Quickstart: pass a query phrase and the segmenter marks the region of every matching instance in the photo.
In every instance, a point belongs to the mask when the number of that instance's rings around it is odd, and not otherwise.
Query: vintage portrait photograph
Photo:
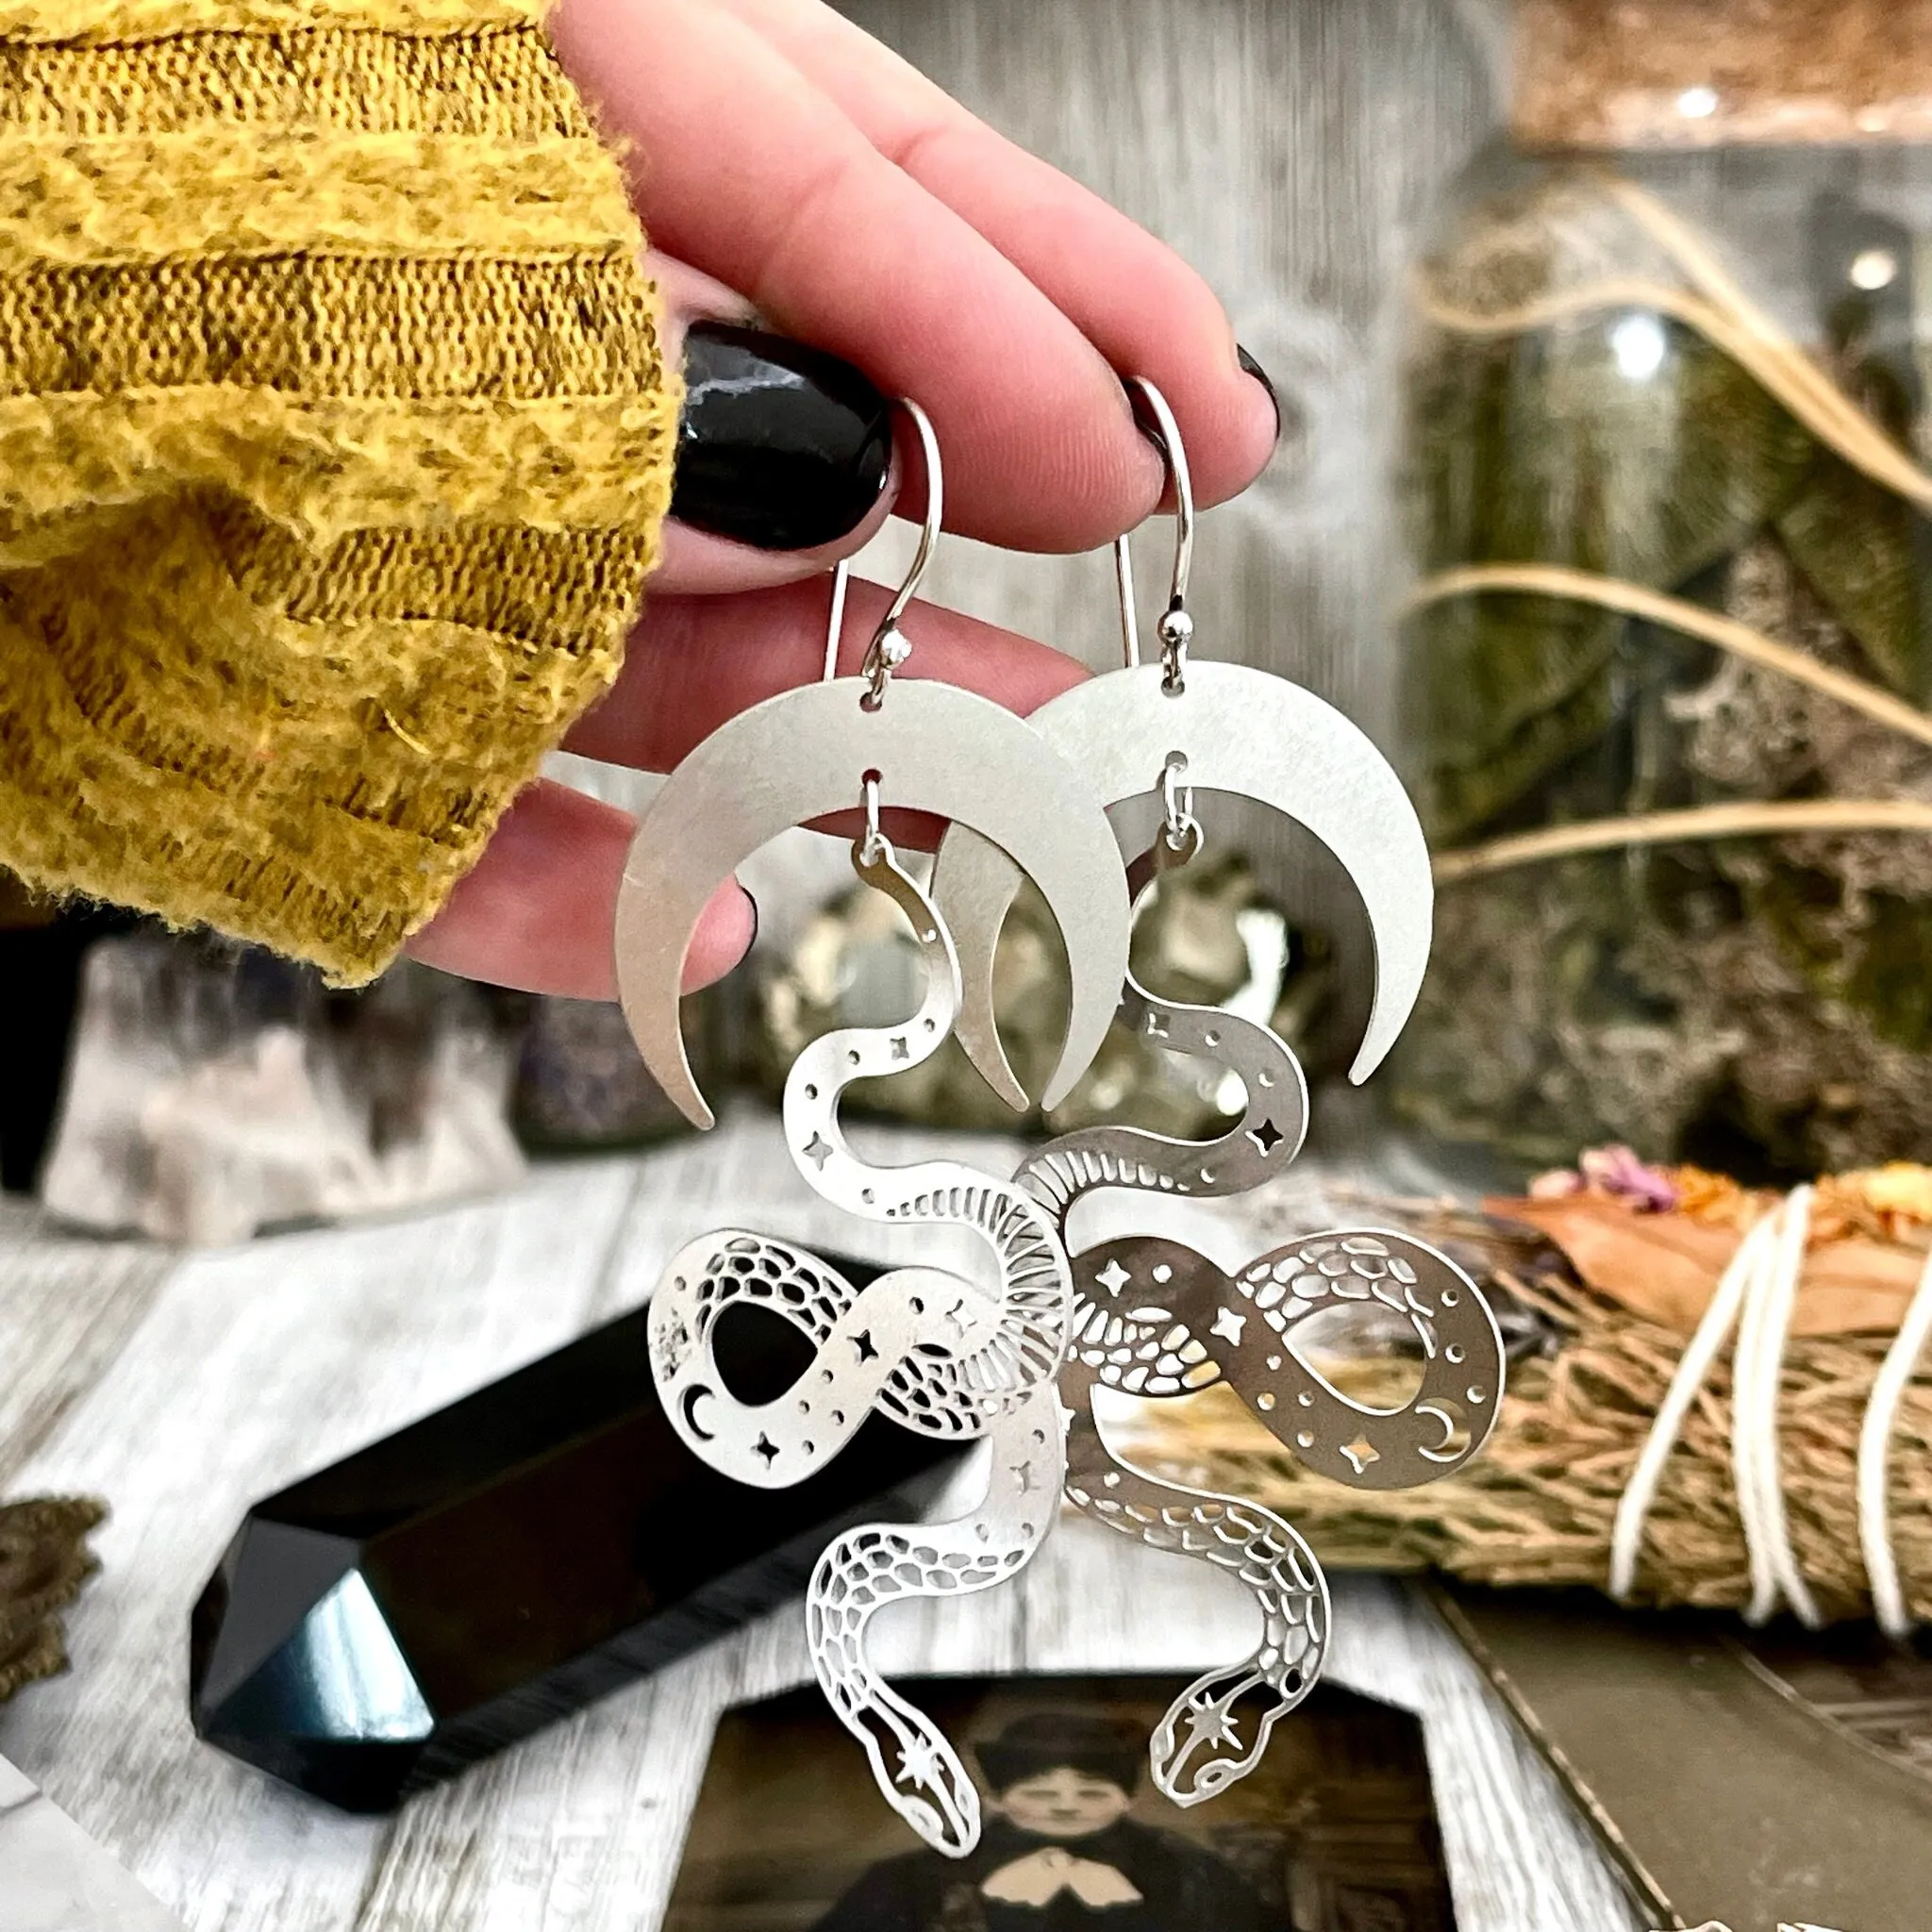
[[[722,1717],[690,1829],[664,1932],[1454,1932],[1453,1917],[1420,1721],[1409,1713],[1326,1684],[1277,1725],[1259,1768],[1211,1801],[1184,1810],[1155,1790],[1148,1778],[1148,1740],[1185,1679],[1161,1676],[1044,1676],[930,1679],[904,1688],[959,1741],[986,1806],[981,1842],[961,1860],[929,1850],[879,1801],[863,1753],[810,1686],[730,1710]]]

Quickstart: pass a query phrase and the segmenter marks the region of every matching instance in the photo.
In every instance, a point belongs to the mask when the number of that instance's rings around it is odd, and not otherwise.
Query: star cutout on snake
[[[859,1332],[852,1338],[857,1353],[858,1361],[862,1362],[878,1359],[878,1351],[868,1330]]]
[[[1372,1464],[1381,1459],[1379,1453],[1364,1435],[1353,1442],[1342,1446],[1341,1452],[1350,1462],[1356,1474],[1360,1474]]]
[[[816,1132],[803,1150],[805,1156],[814,1161],[818,1171],[823,1172],[825,1163],[834,1150],[831,1144]]]
[[[1223,1706],[1210,1706],[1190,1713],[1188,1746],[1189,1751],[1201,1743],[1219,1744],[1239,1742],[1238,1730],[1230,1712]]]
[[[1241,1345],[1247,1315],[1222,1307],[1218,1311],[1210,1331],[1213,1336],[1228,1340],[1237,1346]]]
[[[917,1788],[932,1789],[938,1785],[941,1766],[938,1749],[930,1740],[916,1738],[903,1746],[900,1753],[900,1769],[895,1782],[903,1785],[909,1784]]]
[[[909,1057],[909,1046],[908,1037],[901,1035],[891,1040],[891,1058],[896,1061],[907,1061]]]
[[[1271,1119],[1264,1118],[1258,1126],[1249,1130],[1248,1136],[1264,1157],[1270,1154],[1287,1138]]]
[[[1106,1290],[1109,1296],[1116,1297],[1132,1277],[1116,1257],[1110,1260],[1106,1268],[1098,1273],[1094,1278],[1097,1286]]]

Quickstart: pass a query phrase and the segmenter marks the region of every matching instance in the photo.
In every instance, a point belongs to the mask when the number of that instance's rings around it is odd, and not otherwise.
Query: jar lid
[[[1511,128],[1519,144],[1537,149],[1698,147],[1733,143],[1807,144],[1918,141],[1932,138],[1932,0],[1745,0],[1745,4],[1714,5],[1712,0],[1516,0]]]

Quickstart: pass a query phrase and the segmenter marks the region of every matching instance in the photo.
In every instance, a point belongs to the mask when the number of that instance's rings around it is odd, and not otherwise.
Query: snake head
[[[887,1789],[894,1808],[931,1847],[949,1857],[963,1857],[976,1846],[980,1830],[979,1793],[950,1746],[935,1732],[926,1732],[899,1741],[896,1775],[891,1777]]]
[[[954,1859],[965,1857],[978,1844],[981,1824],[980,1793],[952,1746],[930,1720],[888,1685],[874,1679],[827,1687],[841,1718],[863,1743],[879,1788],[901,1818],[933,1849]]]
[[[1279,1692],[1271,1689],[1249,1662],[1199,1677],[1172,1706],[1151,1740],[1150,1757],[1154,1781],[1162,1793],[1184,1809],[1204,1803],[1253,1770],[1260,1760],[1276,1720],[1304,1697],[1314,1681],[1312,1673],[1291,1670]]]

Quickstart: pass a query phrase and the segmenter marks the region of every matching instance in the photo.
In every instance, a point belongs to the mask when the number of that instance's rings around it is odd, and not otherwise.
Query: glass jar
[[[1472,169],[1407,289],[1400,491],[1415,570],[1397,634],[1409,774],[1439,860],[1433,972],[1388,1082],[1395,1110],[1441,1151],[1461,1150],[1516,1177],[1606,1141],[1764,1179],[1932,1157],[1932,149],[1874,140],[1840,145],[1734,145],[1532,160],[1498,151]]]

